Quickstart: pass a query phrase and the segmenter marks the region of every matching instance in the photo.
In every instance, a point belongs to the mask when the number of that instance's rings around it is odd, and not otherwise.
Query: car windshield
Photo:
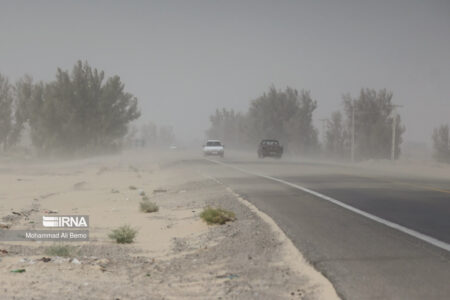
[[[262,144],[267,145],[278,145],[279,144],[278,141],[263,141]]]
[[[207,146],[221,146],[221,142],[217,141],[208,141],[206,145]]]

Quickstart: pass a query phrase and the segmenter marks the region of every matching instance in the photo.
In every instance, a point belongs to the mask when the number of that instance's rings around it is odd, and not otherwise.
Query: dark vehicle
[[[257,153],[259,158],[270,157],[272,157],[281,158],[283,153],[283,148],[279,143],[277,140],[262,140],[259,145]]]

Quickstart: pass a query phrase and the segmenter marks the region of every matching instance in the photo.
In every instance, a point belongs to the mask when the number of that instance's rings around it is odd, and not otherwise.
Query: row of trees
[[[224,141],[230,146],[236,148],[242,147],[242,145],[247,145],[249,142],[249,136],[247,135],[248,129],[248,120],[244,114],[223,108],[222,110],[217,109],[214,114],[210,116],[210,121],[211,125],[206,133],[207,137],[214,138],[219,138]]]
[[[392,93],[385,90],[362,89],[359,96],[353,99],[349,94],[343,96],[343,106],[342,111],[334,112],[326,122],[323,145],[319,144],[318,131],[313,125],[313,114],[317,107],[317,101],[313,100],[309,91],[298,91],[289,87],[284,90],[278,90],[272,86],[267,93],[252,101],[247,113],[237,113],[232,110],[217,110],[210,118],[211,125],[206,134],[208,138],[217,138],[232,146],[255,145],[260,139],[273,138],[280,140],[290,153],[315,154],[320,150],[330,156],[338,158],[350,158],[352,147],[357,160],[376,158],[391,158],[392,136],[395,129],[395,157],[400,156],[400,147],[405,129],[401,124],[401,117],[393,112],[395,108],[392,102]]]
[[[124,146],[130,148],[138,147],[139,148],[147,147],[152,148],[157,148],[161,147],[166,148],[171,145],[175,145],[175,135],[172,126],[159,126],[149,120],[148,122],[143,124],[139,127],[135,125],[131,126],[127,134],[124,139]]]
[[[19,142],[25,129],[29,132],[33,147],[41,154],[70,154],[114,150],[118,148],[127,132],[129,123],[140,116],[136,97],[124,91],[124,86],[118,75],[105,79],[104,72],[90,67],[87,62],[78,61],[70,72],[57,69],[55,80],[47,83],[41,82],[34,83],[31,77],[27,76],[23,77],[14,84],[10,83],[6,77],[0,75],[0,144],[5,151]]]
[[[446,163],[450,163],[450,135],[449,126],[448,124],[446,125],[442,125],[438,128],[434,129],[433,136],[434,157],[437,161]]]
[[[7,149],[8,145],[12,143],[15,138],[16,134],[13,129],[12,118],[13,95],[13,91],[12,87],[7,78],[0,74],[0,148]]]
[[[317,102],[312,99],[309,92],[303,90],[299,92],[297,90],[287,87],[284,91],[271,87],[268,92],[251,102],[248,112],[244,113],[237,113],[232,110],[223,109],[217,110],[210,118],[211,125],[206,134],[208,138],[217,138],[222,140],[227,144],[236,147],[241,147],[255,144],[260,140],[266,138],[272,138],[280,140],[291,152],[312,153],[318,146],[318,133],[312,124],[312,115],[317,106]]]
[[[140,127],[140,136],[136,137],[141,144],[141,146],[150,147],[156,147],[160,146],[165,147],[172,145],[175,141],[175,135],[173,129],[173,127],[169,126],[158,126],[152,122],[147,122]]]
[[[334,112],[329,120],[326,120],[326,126],[324,142],[325,152],[329,155],[340,158],[347,156],[352,152],[352,146],[356,160],[375,159],[391,158],[392,154],[393,135],[395,135],[394,158],[397,159],[401,153],[402,136],[405,131],[405,127],[401,125],[401,117],[395,113],[395,106],[392,101],[393,94],[384,89],[378,91],[371,89],[362,89],[358,97],[353,97],[349,94],[343,95],[343,112],[339,111]]]

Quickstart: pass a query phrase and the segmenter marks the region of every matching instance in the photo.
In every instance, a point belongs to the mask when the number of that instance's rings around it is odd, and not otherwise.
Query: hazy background
[[[272,84],[282,89],[289,85],[298,89],[309,89],[318,103],[315,125],[321,130],[320,118],[329,118],[331,112],[342,107],[341,95],[347,91],[356,96],[361,87],[386,88],[393,91],[395,103],[405,105],[399,111],[406,127],[405,141],[431,142],[432,129],[450,120],[450,0],[426,1],[403,0],[398,1],[111,1],[0,1],[0,72],[14,81],[26,73],[38,80],[48,81],[54,78],[57,67],[70,70],[78,59],[86,60],[94,67],[105,70],[108,75],[119,74],[127,90],[137,96],[143,114],[139,122],[150,120],[162,125],[173,125],[177,137],[182,139],[203,138],[208,125],[208,117],[218,106],[246,111],[250,100],[260,96]]]

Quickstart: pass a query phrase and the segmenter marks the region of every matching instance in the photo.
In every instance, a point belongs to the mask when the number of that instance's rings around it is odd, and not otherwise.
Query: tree
[[[273,85],[269,90],[269,91],[251,102],[248,114],[250,126],[250,134],[253,141],[256,142],[265,138],[270,138],[279,139],[285,142],[288,140],[286,129],[286,124],[290,119],[294,117],[298,109],[298,92],[288,87],[285,92],[276,90],[276,89]]]
[[[245,116],[242,114],[233,110],[228,110],[224,108],[221,110],[217,109],[215,114],[210,116],[210,121],[211,125],[206,134],[208,139],[219,139],[228,145],[235,147],[241,147],[246,141],[246,123]]]
[[[297,90],[287,87],[284,92],[276,90],[275,87],[271,87],[268,93],[252,101],[248,112],[249,124],[249,133],[253,142],[266,138],[271,138],[278,139],[294,152],[308,153],[318,147],[318,136],[317,131],[312,124],[312,115],[317,106],[317,102],[312,99],[308,91],[301,91],[300,94]]]
[[[434,157],[437,161],[446,163],[450,163],[450,142],[449,125],[442,125],[438,128],[434,128],[432,139],[433,139]]]
[[[340,111],[336,111],[331,115],[331,119],[327,121],[325,136],[325,151],[330,155],[341,158],[345,157],[346,149],[346,141],[348,141],[347,133],[345,130],[342,113]]]
[[[310,154],[319,148],[318,135],[317,129],[313,125],[313,113],[317,107],[317,101],[312,99],[309,91],[302,90],[298,96],[297,91],[294,91],[298,101],[298,108],[293,117],[286,121],[286,129],[289,141],[295,148],[299,152],[305,154]]]
[[[370,89],[362,89],[358,98],[353,98],[349,95],[344,95],[344,109],[347,119],[347,130],[351,133],[353,108],[355,113],[355,152],[358,159],[386,159],[391,157],[392,141],[393,113],[395,108],[392,102],[393,94],[384,89],[377,91]],[[396,115],[396,129],[395,158],[398,158],[401,152],[402,135],[406,130],[401,124],[401,119],[399,115]]]
[[[251,102],[249,109],[247,113],[237,113],[233,110],[222,109],[222,110],[217,109],[214,114],[210,116],[210,127],[206,133],[207,137],[213,139],[220,139],[234,147],[242,147],[245,145],[249,145],[253,146],[262,139],[275,139],[279,140],[288,148],[293,152],[306,153],[310,153],[318,148],[318,134],[312,123],[312,119],[313,113],[317,106],[317,102],[311,98],[310,92],[302,90],[300,93],[296,90],[288,87],[283,91],[279,90],[272,86],[269,91]]]
[[[45,151],[46,147],[45,146],[46,139],[48,138],[45,126],[46,117],[43,110],[44,106],[44,96],[45,86],[43,82],[33,84],[31,80],[22,80],[16,86],[18,97],[18,103],[16,111],[18,115],[20,115],[23,120],[22,124],[28,124],[30,128],[30,135],[33,146],[39,151]],[[19,137],[23,126],[19,126],[17,134]]]
[[[59,153],[68,153],[100,151],[117,149],[127,132],[129,123],[140,116],[137,106],[137,99],[132,95],[124,91],[124,85],[118,76],[114,76],[105,80],[104,72],[93,69],[86,63],[79,61],[74,67],[71,73],[58,69],[55,81],[46,84],[40,83],[33,85],[30,79],[25,78],[17,84],[18,96],[18,106],[17,113],[19,130],[26,121],[30,126],[33,145],[42,153],[54,152]]]
[[[10,135],[12,131],[13,125],[12,112],[13,108],[13,101],[12,88],[7,78],[0,74],[0,145],[5,151],[8,146]]]
[[[33,96],[33,80],[31,76],[26,75],[17,81],[15,85],[15,98],[14,123],[11,134],[11,144],[15,144],[19,142],[21,137],[22,132],[26,123],[29,118],[33,116],[33,111],[35,115],[39,113],[35,109],[35,107],[29,104]]]

